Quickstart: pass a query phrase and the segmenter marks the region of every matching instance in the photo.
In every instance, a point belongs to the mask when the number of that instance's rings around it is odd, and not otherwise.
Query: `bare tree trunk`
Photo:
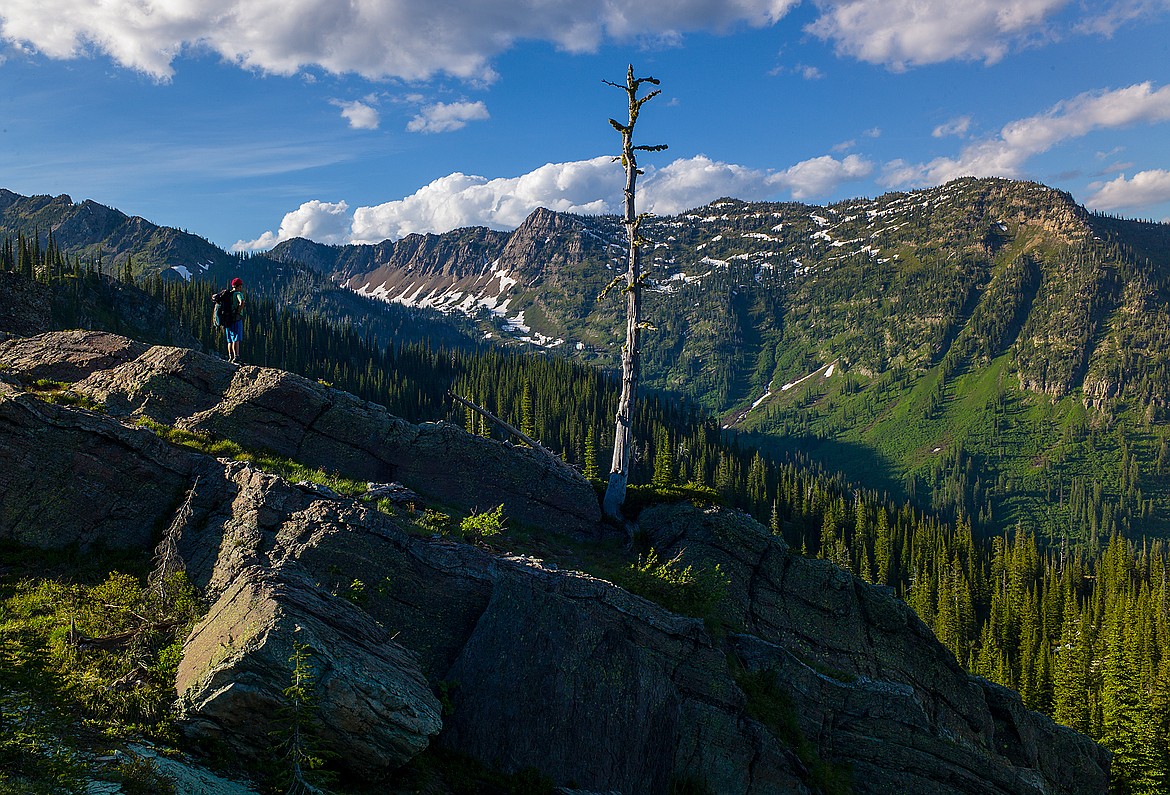
[[[634,195],[636,182],[636,169],[631,158],[627,160],[627,184],[625,192],[625,222],[629,247],[626,286],[627,307],[626,342],[622,349],[622,388],[616,414],[615,439],[609,479],[603,505],[605,515],[619,519],[621,507],[624,501],[633,454],[632,411],[640,374],[640,357],[639,353],[641,296],[639,283],[640,271],[639,249],[635,241]],[[625,138],[628,146],[628,133]]]
[[[640,372],[641,291],[640,247],[643,242],[638,231],[642,217],[637,216],[635,202],[637,177],[640,173],[635,156],[635,151],[662,151],[666,146],[634,146],[633,132],[642,104],[660,93],[657,89],[638,99],[637,93],[642,83],[660,84],[653,78],[635,78],[631,64],[628,69],[626,85],[607,83],[626,90],[629,101],[629,121],[625,126],[611,118],[610,124],[622,134],[622,160],[626,173],[623,222],[626,228],[628,244],[628,265],[624,280],[627,307],[626,342],[622,349],[622,388],[617,410],[613,456],[607,489],[603,502],[603,513],[616,520],[620,520],[633,458],[632,416]],[[614,283],[623,281],[620,275]]]

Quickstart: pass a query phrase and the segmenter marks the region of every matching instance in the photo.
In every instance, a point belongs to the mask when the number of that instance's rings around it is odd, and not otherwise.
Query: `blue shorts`
[[[225,331],[226,341],[229,343],[239,342],[242,337],[242,320],[238,320],[230,325],[225,327]]]

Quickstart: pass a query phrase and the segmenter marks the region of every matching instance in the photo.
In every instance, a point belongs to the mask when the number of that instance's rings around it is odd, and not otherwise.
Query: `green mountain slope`
[[[1061,192],[1034,183],[965,178],[934,189],[847,201],[829,207],[722,200],[679,216],[648,220],[646,317],[655,328],[644,336],[644,384],[688,395],[769,450],[805,452],[860,482],[906,496],[993,533],[1024,521],[1044,535],[1082,537],[1116,528],[1133,535],[1170,533],[1165,455],[1169,386],[1165,355],[1170,339],[1170,226],[1093,216]],[[289,261],[312,252],[314,265],[356,289],[394,301],[487,313],[500,332],[554,346],[592,363],[613,367],[620,345],[620,301],[595,302],[622,256],[622,234],[615,218],[577,218],[539,210],[509,237],[482,237],[467,246],[467,231],[369,247],[318,248],[299,240],[280,245],[271,256]],[[445,251],[441,269],[411,254],[421,249]]]
[[[646,316],[654,328],[644,336],[643,381],[647,388],[684,394],[756,445],[776,454],[800,452],[855,481],[971,523],[988,536],[1022,523],[1041,535],[1086,540],[1116,529],[1132,536],[1170,534],[1170,483],[1167,479],[1170,322],[1170,226],[1094,216],[1061,192],[1034,183],[964,178],[935,189],[847,201],[827,207],[724,199],[681,215],[648,220]],[[282,243],[267,256],[242,258],[220,251],[194,235],[156,227],[87,201],[0,193],[0,231],[53,234],[53,245],[92,262],[98,250],[116,269],[132,256],[135,272],[178,278],[182,268],[220,281],[241,272],[255,291],[279,304],[361,329],[384,341],[425,326],[424,338],[462,346],[481,336],[549,348],[605,368],[616,365],[623,325],[620,300],[596,301],[623,258],[623,231],[614,217],[582,217],[537,210],[512,234],[470,228],[369,246],[323,246],[299,240]],[[440,309],[387,322],[378,306]]]

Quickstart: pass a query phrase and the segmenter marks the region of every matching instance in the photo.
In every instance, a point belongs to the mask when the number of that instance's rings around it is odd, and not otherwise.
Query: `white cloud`
[[[806,29],[822,39],[833,42],[838,53],[899,71],[910,67],[955,60],[980,61],[993,65],[1014,49],[1059,40],[1074,35],[1112,35],[1119,27],[1145,17],[1151,17],[1166,12],[1167,0],[1099,0],[1093,3],[1077,3],[1070,0],[859,0],[814,0],[820,14]]]
[[[410,132],[429,133],[449,132],[461,129],[470,121],[488,119],[490,116],[485,104],[481,101],[471,102],[437,103],[424,107],[407,125],[406,129]]]
[[[547,164],[519,177],[491,179],[457,172],[437,179],[405,198],[373,206],[357,207],[350,216],[346,203],[307,202],[285,216],[277,232],[268,231],[254,240],[237,242],[235,250],[261,250],[297,236],[328,243],[373,243],[417,233],[440,233],[461,227],[484,226],[504,230],[515,228],[538,207],[582,215],[621,213],[625,180],[623,167],[608,155],[583,161]],[[659,169],[647,164],[638,188],[639,210],[669,216],[727,196],[750,200],[765,200],[786,190],[796,199],[825,198],[842,183],[862,178],[872,172],[872,163],[854,154],[839,160],[829,156],[810,159],[779,172],[714,161],[703,155],[674,161]]]
[[[679,159],[660,169],[644,166],[647,173],[639,183],[639,210],[661,215],[672,215],[710,202],[718,198],[727,196],[751,200],[764,198],[776,191],[769,181],[773,176],[770,172],[748,168],[743,166],[714,161],[702,154],[688,159]],[[616,196],[614,200],[615,212],[621,210]]]
[[[1013,44],[1033,35],[1042,34],[1045,24],[1071,0],[1017,0],[1011,3],[993,0],[817,0],[822,15],[807,29],[822,39],[834,41],[839,52],[868,62],[887,65],[895,69],[956,59],[995,62],[1001,59]]]
[[[801,200],[823,198],[830,195],[839,185],[866,177],[873,171],[873,163],[858,155],[851,154],[840,160],[827,155],[800,162],[772,178],[771,184],[787,187],[794,199]]]
[[[951,120],[935,128],[932,132],[932,136],[938,138],[953,136],[964,137],[968,131],[972,121],[970,116],[963,116]]]
[[[355,2],[328,0],[91,0],[5,0],[0,15],[0,39],[54,58],[72,58],[97,51],[122,65],[165,80],[172,76],[174,59],[186,49],[207,49],[238,65],[287,76],[312,65],[333,73],[356,73],[368,78],[424,79],[443,73],[470,80],[491,81],[495,76],[488,61],[521,40],[547,41],[569,52],[593,52],[605,41],[630,42],[642,37],[670,40],[692,31],[723,31],[741,23],[759,27],[775,24],[800,0],[736,0],[732,2],[649,0],[638,3],[614,3],[607,0],[498,0],[470,3],[454,0],[387,0]]]
[[[1125,24],[1166,10],[1166,0],[1114,0],[1114,2],[1101,4],[1091,9],[1091,15],[1077,25],[1077,31],[1082,32],[1110,36]]]
[[[333,100],[332,104],[342,109],[341,114],[349,123],[351,129],[378,129],[380,122],[379,112],[372,106],[361,101],[349,101]]]
[[[1170,171],[1156,169],[1138,172],[1131,180],[1122,175],[1106,183],[1094,185],[1095,193],[1087,199],[1086,206],[1098,210],[1111,210],[1148,207],[1170,201]]]
[[[954,158],[937,158],[927,163],[915,164],[897,160],[886,165],[881,181],[886,187],[940,184],[961,176],[999,176],[1013,178],[1024,176],[1024,166],[1029,159],[1067,140],[1082,137],[1096,130],[1119,128],[1141,123],[1155,123],[1170,120],[1170,85],[1155,90],[1150,82],[1145,82],[1112,91],[1085,93],[1057,104],[1044,113],[1009,123],[1002,128],[998,136],[968,145]]]
[[[386,239],[397,239],[412,233],[442,232],[461,227],[482,225],[497,229],[515,229],[535,208],[544,207],[563,212],[587,214],[612,212],[616,209],[603,198],[619,195],[623,175],[608,156],[585,161],[545,165],[520,177],[491,179],[457,172],[433,181],[406,198],[355,210],[351,238],[352,242],[376,242]]]
[[[301,237],[328,244],[336,244],[349,242],[351,219],[346,202],[329,203],[313,200],[304,203],[296,210],[286,214],[277,233],[267,231],[253,241],[238,241],[232,248],[236,251],[261,250],[270,248],[280,241]]]

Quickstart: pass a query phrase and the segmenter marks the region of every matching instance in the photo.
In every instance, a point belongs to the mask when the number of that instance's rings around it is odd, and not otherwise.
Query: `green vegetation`
[[[170,443],[186,447],[211,456],[247,462],[262,470],[279,476],[291,482],[308,482],[326,487],[338,494],[349,496],[359,496],[367,492],[367,483],[309,467],[287,458],[267,452],[249,451],[228,439],[215,439],[209,434],[170,427],[146,417],[140,417],[136,424],[152,431]]]
[[[709,567],[690,564],[682,565],[681,554],[661,563],[655,550],[651,549],[618,576],[618,584],[631,592],[655,602],[674,612],[698,618],[716,618],[717,608],[726,596],[729,581],[719,564]]]
[[[182,574],[173,575],[146,587],[134,576],[112,571],[104,581],[89,586],[54,577],[0,578],[0,793],[82,792],[84,776],[95,774],[82,752],[120,741],[150,739],[171,743],[175,736],[172,720],[175,672],[180,658],[180,643],[202,609]],[[126,791],[165,792],[165,783],[147,761],[134,758],[104,771],[109,780],[126,783]]]
[[[44,401],[60,405],[74,406],[91,411],[101,411],[104,407],[99,403],[86,396],[73,391],[71,384],[47,379],[38,379],[28,386],[38,397]]]
[[[318,674],[312,664],[313,649],[307,644],[295,642],[290,656],[291,670],[289,685],[281,691],[285,701],[281,709],[279,728],[275,734],[276,743],[275,756],[278,761],[274,775],[279,791],[289,795],[312,795],[326,792],[326,788],[334,778],[324,770],[325,759],[312,734],[318,722],[316,688]]]
[[[476,540],[485,540],[493,538],[501,534],[504,528],[503,503],[492,510],[480,513],[473,513],[461,521],[460,530],[465,538]]]
[[[446,535],[450,532],[453,526],[453,521],[450,515],[433,509],[428,508],[423,511],[421,515],[416,521],[419,527],[425,531],[433,534]]]

